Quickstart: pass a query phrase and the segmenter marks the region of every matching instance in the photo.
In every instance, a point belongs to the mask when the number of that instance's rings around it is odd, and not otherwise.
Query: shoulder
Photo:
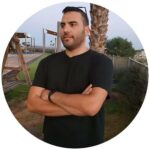
[[[63,53],[65,52],[61,51],[63,52],[59,52],[57,53],[51,54],[43,59],[42,59],[40,63],[44,64],[48,64],[54,61],[61,60],[59,59],[63,57]]]
[[[106,63],[110,63],[111,65],[112,61],[109,57],[104,54],[97,52],[93,50],[91,50],[91,55],[93,64],[94,63],[104,63],[102,64]]]

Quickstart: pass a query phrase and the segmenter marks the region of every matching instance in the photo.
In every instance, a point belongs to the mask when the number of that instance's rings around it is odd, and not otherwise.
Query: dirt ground
[[[11,110],[15,117],[21,125],[33,135],[41,139],[43,137],[42,134],[42,128],[43,120],[43,116],[42,116],[39,114],[29,112],[26,108],[26,104],[23,100],[23,102],[13,102],[9,104],[9,106]]]

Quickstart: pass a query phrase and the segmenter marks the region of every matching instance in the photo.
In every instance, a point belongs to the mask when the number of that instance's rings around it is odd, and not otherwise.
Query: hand
[[[41,99],[45,100],[49,100],[48,99],[49,90],[45,89],[42,91],[40,98],[41,96]]]
[[[88,85],[84,91],[81,93],[84,94],[87,95],[85,94],[90,94],[90,93],[92,90],[92,84]]]

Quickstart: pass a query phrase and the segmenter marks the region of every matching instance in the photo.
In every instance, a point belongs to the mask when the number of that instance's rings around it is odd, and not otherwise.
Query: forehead
[[[63,22],[67,22],[70,21],[68,22],[73,21],[78,21],[76,22],[82,21],[82,17],[80,13],[79,12],[75,12],[71,11],[73,12],[68,12],[63,15],[61,21]]]

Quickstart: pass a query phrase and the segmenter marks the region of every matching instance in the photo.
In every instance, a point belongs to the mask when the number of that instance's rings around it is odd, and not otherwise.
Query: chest
[[[90,60],[82,61],[68,60],[70,61],[65,61],[58,63],[52,64],[54,65],[49,66],[48,71],[48,83],[47,83],[49,88],[53,88],[55,90],[62,91],[60,92],[73,93],[81,93],[86,87],[86,86],[90,84],[89,82],[90,68]]]

